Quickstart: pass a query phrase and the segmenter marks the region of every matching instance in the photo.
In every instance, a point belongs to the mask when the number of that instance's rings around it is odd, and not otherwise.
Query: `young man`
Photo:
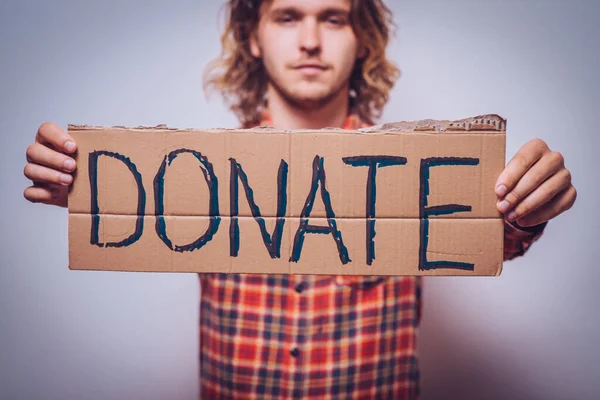
[[[419,396],[419,370],[416,341],[420,318],[422,281],[420,277],[364,277],[271,275],[201,274],[200,361],[201,393],[204,398],[360,398],[413,399]],[[398,75],[397,70],[385,55],[391,24],[390,12],[380,0],[231,0],[228,5],[228,25],[222,38],[223,55],[208,71],[206,85],[222,93],[244,126],[269,125],[287,129],[332,127],[355,128],[377,120]],[[536,139],[524,145],[506,167],[497,181],[498,208],[505,216],[505,258],[510,259],[523,254],[541,234],[547,222],[572,206],[576,193],[561,155],[550,150],[542,140]],[[66,206],[68,186],[76,166],[70,155],[77,149],[74,140],[54,123],[40,125],[35,143],[28,148],[25,175],[35,183],[24,191],[29,201]]]

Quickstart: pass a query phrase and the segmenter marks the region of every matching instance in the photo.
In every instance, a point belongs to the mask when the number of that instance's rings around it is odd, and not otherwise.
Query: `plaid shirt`
[[[201,292],[200,303],[200,390],[202,399],[283,399],[300,398],[323,399],[351,398],[356,399],[418,399],[420,374],[416,343],[422,308],[422,276],[336,276],[314,275],[236,274],[200,273]],[[528,231],[506,223],[505,238],[505,259],[510,259],[523,254],[542,233],[543,227]],[[356,129],[362,125],[357,116],[349,115],[343,129]],[[270,119],[264,119],[261,124],[270,126]]]

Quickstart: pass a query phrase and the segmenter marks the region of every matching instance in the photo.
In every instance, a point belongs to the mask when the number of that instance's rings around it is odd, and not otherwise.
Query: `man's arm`
[[[545,142],[540,139],[534,139],[524,145],[510,161],[498,179],[496,186],[496,193],[498,197],[497,207],[500,212],[504,214],[505,222],[505,231],[504,260],[509,260],[524,254],[534,242],[540,238],[546,226],[547,222],[571,208],[576,199],[577,193],[571,181],[571,173],[565,166],[562,154],[550,150]]]
[[[504,262],[524,255],[533,243],[537,241],[542,235],[547,224],[547,222],[531,227],[521,227],[516,224],[505,221],[504,224]]]

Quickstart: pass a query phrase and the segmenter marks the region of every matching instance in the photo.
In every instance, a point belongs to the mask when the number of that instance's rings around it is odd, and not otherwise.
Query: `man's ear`
[[[359,45],[357,53],[357,59],[365,59],[368,53],[367,49],[364,45],[360,44]]]
[[[252,55],[256,58],[260,58],[261,56],[261,51],[260,47],[258,43],[257,33],[255,30],[250,36],[249,43],[250,51]]]

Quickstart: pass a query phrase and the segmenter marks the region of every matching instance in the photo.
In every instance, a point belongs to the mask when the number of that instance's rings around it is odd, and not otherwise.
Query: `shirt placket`
[[[290,347],[291,364],[293,368],[292,378],[293,382],[291,396],[293,398],[303,398],[303,393],[304,381],[306,378],[307,365],[306,365],[309,355],[306,350],[307,336],[309,331],[308,308],[308,299],[310,287],[308,276],[304,275],[295,275],[291,281],[290,294],[294,299],[295,307],[294,326],[292,340]]]

